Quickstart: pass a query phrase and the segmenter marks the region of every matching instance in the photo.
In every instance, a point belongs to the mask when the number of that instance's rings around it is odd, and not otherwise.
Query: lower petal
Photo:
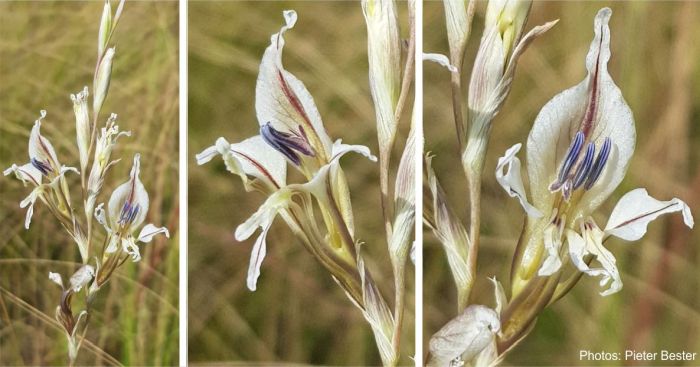
[[[252,250],[251,255],[248,272],[247,279],[247,287],[252,291],[256,290],[257,279],[259,278],[260,274],[260,269],[263,261],[266,255],[266,237],[268,232],[270,228],[270,224],[269,226],[264,227],[262,232],[256,241]]]

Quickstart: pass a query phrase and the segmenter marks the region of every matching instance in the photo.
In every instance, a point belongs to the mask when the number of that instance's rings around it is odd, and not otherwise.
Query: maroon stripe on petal
[[[598,103],[598,97],[600,58],[603,36],[603,31],[601,28],[601,38],[598,51],[591,89],[590,97],[583,120],[581,124],[581,130],[586,137],[590,137],[590,133],[593,128],[593,124],[597,111]]]
[[[237,154],[245,159],[258,169],[262,174],[268,178],[277,189],[280,189],[280,186],[269,172],[269,171],[264,168],[264,166],[254,159],[246,154],[239,151],[233,150],[231,150],[232,152]]]
[[[297,96],[289,87],[283,74],[281,70],[278,69],[278,79],[282,88],[283,92],[293,107],[302,117],[310,129],[314,130],[310,120]]]

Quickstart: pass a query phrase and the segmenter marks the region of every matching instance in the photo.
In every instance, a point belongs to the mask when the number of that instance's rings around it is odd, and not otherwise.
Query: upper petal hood
[[[137,228],[144,220],[149,207],[149,198],[144,186],[139,177],[140,169],[140,155],[136,154],[134,158],[129,180],[116,188],[110,198],[108,206],[108,213],[110,225],[113,229],[125,228],[126,230]]]
[[[594,25],[595,36],[591,44],[586,60],[587,76],[581,83],[560,93],[547,103],[539,113],[529,136],[527,146],[527,160],[533,203],[540,211],[546,211],[550,209],[555,198],[550,191],[549,186],[557,177],[558,171],[577,132],[582,131],[585,136],[585,143],[594,143],[598,152],[606,137],[610,138],[612,147],[607,164],[596,184],[583,194],[576,213],[572,213],[572,220],[581,217],[597,208],[619,184],[624,176],[634,149],[636,136],[632,112],[608,72],[607,63],[610,57],[610,32],[608,22],[612,13],[609,8],[599,10]]]
[[[275,129],[280,131],[298,133],[301,128],[320,159],[327,158],[331,147],[331,141],[324,127],[319,113],[311,95],[302,82],[293,75],[285,70],[282,64],[282,54],[285,42],[283,35],[289,29],[293,28],[297,19],[297,15],[295,11],[288,10],[283,12],[286,24],[281,28],[279,33],[275,34],[271,37],[271,44],[267,47],[261,62],[256,87],[256,101],[255,105],[258,121],[261,126],[271,123]]]
[[[40,131],[41,127],[41,121],[46,115],[46,111],[42,110],[40,118],[35,121],[35,124],[31,131],[30,135],[28,148],[30,160],[33,165],[45,175],[52,171],[56,175],[60,170],[61,165],[60,164],[53,146],[47,139],[42,136]]]

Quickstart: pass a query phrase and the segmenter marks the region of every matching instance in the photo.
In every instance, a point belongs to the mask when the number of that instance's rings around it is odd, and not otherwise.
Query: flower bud
[[[467,0],[443,0],[445,12],[446,24],[450,53],[450,61],[458,67],[462,66],[462,59],[466,45],[469,38],[475,7],[473,0],[469,0],[469,4],[467,7]]]
[[[93,112],[95,117],[98,115],[108,92],[111,78],[112,64],[115,52],[115,48],[108,48],[100,63],[95,76],[95,80],[93,106]]]
[[[90,122],[87,103],[88,97],[88,88],[85,86],[83,90],[77,94],[71,94],[70,98],[73,102],[73,106],[76,119],[76,128],[77,142],[79,153],[81,172],[85,171],[87,165],[91,135]]]
[[[369,75],[371,92],[373,99],[376,113],[380,150],[387,150],[391,147],[396,130],[397,123],[394,116],[396,105],[400,91],[401,55],[399,32],[395,5],[393,0],[364,0],[362,3],[363,13],[366,21],[368,38]]]
[[[111,6],[109,0],[106,0],[103,9],[100,25],[98,37],[98,59],[102,56],[104,52],[107,45],[108,39],[112,29],[112,19]]]
[[[532,2],[531,0],[497,0],[495,1],[489,1],[486,16],[486,29],[493,27],[497,27],[503,45],[504,57],[508,58],[513,46],[519,39],[528,17]]]

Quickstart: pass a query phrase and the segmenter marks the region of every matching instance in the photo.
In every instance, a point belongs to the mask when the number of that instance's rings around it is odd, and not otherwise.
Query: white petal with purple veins
[[[649,195],[646,189],[638,188],[627,193],[617,203],[611,214],[605,229],[606,233],[628,241],[636,241],[643,237],[647,230],[647,225],[655,219],[664,214],[678,212],[682,213],[685,224],[691,229],[694,225],[694,221],[690,209],[687,204],[678,198],[674,198],[668,201],[660,201],[655,199]]]

